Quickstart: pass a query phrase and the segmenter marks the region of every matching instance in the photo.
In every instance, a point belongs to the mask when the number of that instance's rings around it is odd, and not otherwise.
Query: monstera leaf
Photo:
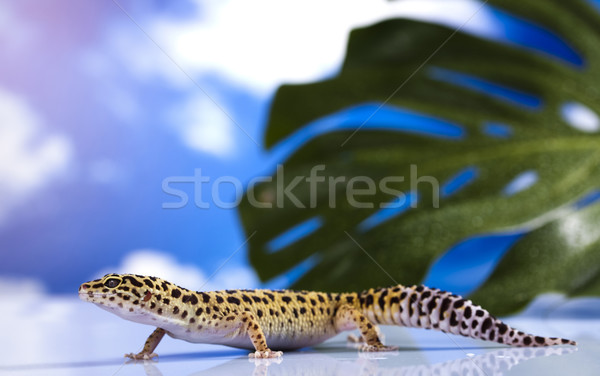
[[[522,308],[532,299],[540,293],[561,291],[569,295],[600,295],[600,219],[600,204],[596,204],[547,224],[529,233],[506,254],[492,275],[471,298],[499,314],[511,313]]]
[[[397,282],[407,284],[420,283],[431,264],[453,245],[470,236],[519,229],[536,230],[519,242],[476,296],[487,303],[486,294],[498,294],[515,309],[544,289],[572,292],[598,279],[597,270],[579,268],[596,261],[599,249],[582,252],[569,268],[559,268],[561,258],[579,252],[579,247],[565,240],[570,235],[554,230],[576,217],[588,228],[600,225],[598,215],[578,213],[563,219],[574,201],[600,185],[600,139],[595,122],[574,126],[564,114],[570,107],[589,115],[600,112],[600,16],[586,0],[489,1],[521,20],[528,19],[540,35],[556,40],[556,51],[545,52],[535,48],[483,39],[441,26],[403,19],[393,19],[351,32],[344,65],[334,78],[312,84],[281,86],[274,99],[266,134],[266,146],[274,151],[285,149],[294,140],[308,139],[286,161],[270,181],[251,186],[239,210],[247,233],[257,232],[249,241],[249,258],[262,280],[268,280],[299,267],[309,270],[296,281],[293,287],[326,290],[354,290]],[[302,235],[287,242],[282,239],[295,232]],[[525,295],[516,295],[523,286],[531,287]],[[436,181],[441,191],[438,206]],[[535,249],[544,262],[532,256]],[[349,199],[348,190],[358,194]],[[380,189],[383,180],[388,189]]]

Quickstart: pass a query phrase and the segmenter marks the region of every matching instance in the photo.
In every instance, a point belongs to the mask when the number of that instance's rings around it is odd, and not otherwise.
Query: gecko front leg
[[[131,353],[125,355],[125,357],[136,360],[148,360],[159,356],[153,352],[156,348],[164,336],[166,332],[163,328],[157,328],[147,339],[143,348],[142,351],[137,354]]]
[[[273,351],[267,347],[265,336],[258,322],[252,313],[246,311],[241,313],[239,318],[256,351],[249,354],[249,358],[276,358],[282,356],[282,351]]]
[[[337,311],[335,318],[335,326],[337,331],[342,331],[355,329],[359,329],[361,336],[365,343],[360,349],[363,351],[392,351],[397,350],[397,347],[383,345],[378,335],[377,326],[370,322],[360,311],[349,305],[341,305]]]

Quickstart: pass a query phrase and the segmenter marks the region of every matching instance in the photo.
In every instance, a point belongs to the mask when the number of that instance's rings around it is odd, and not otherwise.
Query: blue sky
[[[209,177],[232,176],[243,182],[271,170],[284,152],[275,150],[273,155],[263,149],[263,135],[270,101],[277,86],[285,82],[308,82],[334,75],[342,60],[349,30],[394,16],[403,15],[459,26],[479,7],[473,0],[448,3],[415,1],[291,2],[238,0],[222,2],[188,1],[117,2],[84,2],[69,0],[39,2],[29,0],[3,2],[0,6],[0,50],[4,59],[0,72],[0,186],[0,230],[0,277],[39,280],[50,292],[74,292],[78,284],[105,271],[165,266],[173,276],[188,275],[181,283],[201,281],[225,264],[221,273],[239,276],[238,280],[216,277],[221,287],[254,287],[258,282],[247,265],[244,243],[246,238],[235,209],[200,209],[192,205],[179,209],[163,209],[162,204],[174,199],[161,190],[163,179],[174,176],[192,176],[197,168]],[[513,39],[514,43],[528,45],[522,34],[508,33],[487,9],[478,13],[463,29],[495,39]],[[232,197],[231,189],[224,188],[222,198]],[[559,45],[556,54],[566,55]],[[297,148],[299,141],[288,146]]]

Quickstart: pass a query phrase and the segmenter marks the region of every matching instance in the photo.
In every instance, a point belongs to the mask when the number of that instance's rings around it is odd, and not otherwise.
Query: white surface
[[[152,328],[123,320],[75,298],[31,297],[18,299],[4,299],[0,307],[2,340],[0,347],[0,374],[13,375],[197,375],[209,374],[220,375],[248,374],[253,375],[462,375],[563,375],[567,374],[588,375],[600,375],[600,319],[541,318],[529,309],[524,315],[506,320],[511,325],[537,334],[567,337],[577,340],[579,344],[577,348],[571,346],[547,348],[515,348],[432,331],[394,327],[384,327],[385,343],[401,346],[399,351],[388,353],[360,353],[345,341],[345,333],[319,346],[296,352],[286,352],[280,361],[249,361],[247,351],[218,346],[191,344],[166,337],[157,349],[160,357],[157,362],[127,362],[121,357],[125,352],[139,351]]]

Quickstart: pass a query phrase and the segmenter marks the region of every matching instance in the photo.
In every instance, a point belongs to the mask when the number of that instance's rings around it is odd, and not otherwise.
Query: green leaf
[[[505,9],[555,32],[586,61],[582,68],[531,49],[480,39],[442,26],[402,19],[389,20],[351,32],[345,61],[339,74],[332,79],[304,85],[283,85],[273,100],[265,143],[272,149],[316,119],[340,120],[340,111],[370,104],[386,103],[380,111],[399,108],[441,119],[460,126],[464,133],[464,138],[433,137],[416,133],[370,128],[376,112],[373,106],[349,129],[325,132],[307,142],[284,163],[283,174],[274,175],[272,180],[249,188],[249,196],[272,207],[258,207],[247,198],[240,205],[241,218],[247,233],[258,232],[249,240],[250,260],[262,280],[269,280],[308,260],[316,265],[295,283],[295,287],[326,290],[353,290],[395,283],[419,283],[433,261],[452,246],[469,236],[526,227],[534,229],[564,214],[568,204],[600,185],[600,138],[598,133],[586,133],[571,126],[560,117],[561,107],[566,102],[579,102],[600,114],[600,17],[586,2],[549,0],[542,2],[507,0],[498,3]],[[376,183],[389,176],[403,176],[405,180],[388,186],[404,193],[418,191],[419,199],[417,206],[365,232],[359,225],[380,209],[380,205],[392,201],[396,196],[377,188],[375,195],[357,197],[358,201],[373,203],[373,208],[358,208],[347,200],[345,184],[330,185],[330,179],[344,177],[348,180],[357,176],[367,176]],[[436,79],[435,68],[476,77],[539,99],[541,106],[527,107],[481,92]],[[435,207],[434,186],[426,181],[413,186],[417,177],[430,176],[442,184],[466,167],[476,167],[477,179],[456,194],[440,200],[439,209]],[[323,225],[307,236],[277,251],[270,249],[270,242],[286,231],[311,218],[318,218]],[[536,184],[510,197],[502,193],[507,184],[524,171],[535,171],[539,177]],[[297,177],[309,177],[314,166],[325,166],[318,174],[327,180],[314,186],[302,180],[291,191],[305,207],[298,207],[281,190]],[[487,122],[507,124],[513,132],[509,138],[492,138],[481,131]],[[571,272],[560,278],[576,278]],[[533,269],[536,264],[523,264]]]
[[[533,231],[520,240],[505,256],[489,279],[478,290],[471,298],[495,313],[500,315],[510,313],[524,308],[529,301],[541,293],[560,292],[570,295],[598,295],[600,291],[600,235],[600,204],[596,204],[578,212],[573,213]]]

